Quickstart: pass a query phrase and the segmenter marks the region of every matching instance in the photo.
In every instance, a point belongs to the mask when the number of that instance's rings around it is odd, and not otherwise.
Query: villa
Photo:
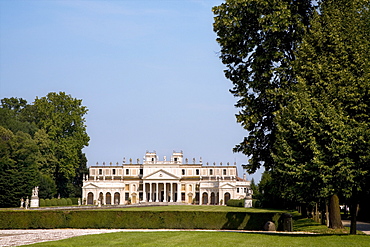
[[[168,162],[165,155],[161,162],[155,152],[146,152],[142,164],[138,158],[135,164],[132,159],[127,163],[113,165],[97,164],[89,167],[89,175],[84,178],[82,190],[82,197],[85,205],[116,205],[146,203],[157,203],[161,202],[171,204],[176,204],[183,203],[188,204],[211,205],[225,205],[229,199],[243,199],[250,190],[250,181],[238,177],[236,164],[232,165],[228,163],[223,165],[210,164],[203,165],[201,158],[197,164],[194,158],[190,164],[187,158],[184,160],[182,152],[174,152]]]

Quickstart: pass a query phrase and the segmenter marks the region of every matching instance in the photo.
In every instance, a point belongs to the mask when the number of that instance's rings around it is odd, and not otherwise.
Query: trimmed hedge
[[[267,221],[273,221],[278,229],[282,224],[281,213],[262,213],[240,212],[228,212],[174,211],[124,211],[102,210],[76,210],[72,211],[54,210],[35,210],[23,211],[0,211],[0,229],[39,229],[66,228],[99,228],[144,229],[233,229],[256,230],[263,230],[263,227]]]
[[[40,199],[39,201],[39,205],[40,207],[57,206],[63,206],[78,205],[78,198],[59,198],[61,199],[55,198],[51,198],[53,199]],[[76,203],[73,203],[74,202]]]
[[[244,207],[245,203],[244,199],[231,199],[227,201],[227,206],[242,207]]]

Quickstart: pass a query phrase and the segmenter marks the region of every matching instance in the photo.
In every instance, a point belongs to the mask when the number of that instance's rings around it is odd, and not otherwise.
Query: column
[[[147,202],[146,193],[146,183],[143,183],[143,202]]]
[[[181,183],[177,183],[177,202],[181,202]]]
[[[164,184],[164,195],[163,202],[167,202],[167,197],[166,184],[167,186],[166,182],[162,183]]]
[[[156,184],[156,202],[159,202],[159,193],[158,192],[159,188],[158,184],[159,186],[158,182],[154,184]]]
[[[173,184],[171,181],[169,190],[170,198],[170,202],[173,202]]]
[[[149,197],[149,202],[152,202],[152,183],[149,183],[150,188]]]

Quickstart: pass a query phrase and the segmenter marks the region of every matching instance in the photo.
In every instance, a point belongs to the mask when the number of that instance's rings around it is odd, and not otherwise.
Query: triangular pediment
[[[220,188],[225,189],[232,189],[236,187],[232,185],[233,184],[227,183],[222,185],[221,184]]]
[[[143,179],[150,180],[179,180],[179,177],[162,169],[159,170],[154,172],[144,177],[143,178]]]
[[[92,183],[89,183],[85,185],[84,184],[83,188],[90,189],[98,188],[98,186]]]

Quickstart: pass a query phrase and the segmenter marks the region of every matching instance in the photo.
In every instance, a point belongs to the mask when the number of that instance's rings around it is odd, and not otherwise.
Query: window
[[[237,193],[239,193],[239,188],[237,188]]]
[[[129,169],[126,169],[126,175],[129,175]]]
[[[182,175],[185,175],[185,169],[182,169]]]
[[[116,175],[116,169],[113,169],[112,172],[113,175]]]
[[[102,175],[102,169],[99,169],[99,175]]]
[[[139,170],[140,173],[138,174],[143,175],[143,168],[140,168],[140,172]]]
[[[213,169],[210,169],[210,175],[213,175]]]
[[[177,162],[178,160],[178,158],[174,158],[174,161]]]
[[[125,200],[128,201],[129,199],[129,193],[127,191],[125,194]]]
[[[129,184],[125,184],[125,190],[129,191]]]
[[[197,175],[201,174],[199,173],[199,169],[196,169],[196,175]]]
[[[226,175],[227,171],[226,169],[223,169],[223,175]]]

